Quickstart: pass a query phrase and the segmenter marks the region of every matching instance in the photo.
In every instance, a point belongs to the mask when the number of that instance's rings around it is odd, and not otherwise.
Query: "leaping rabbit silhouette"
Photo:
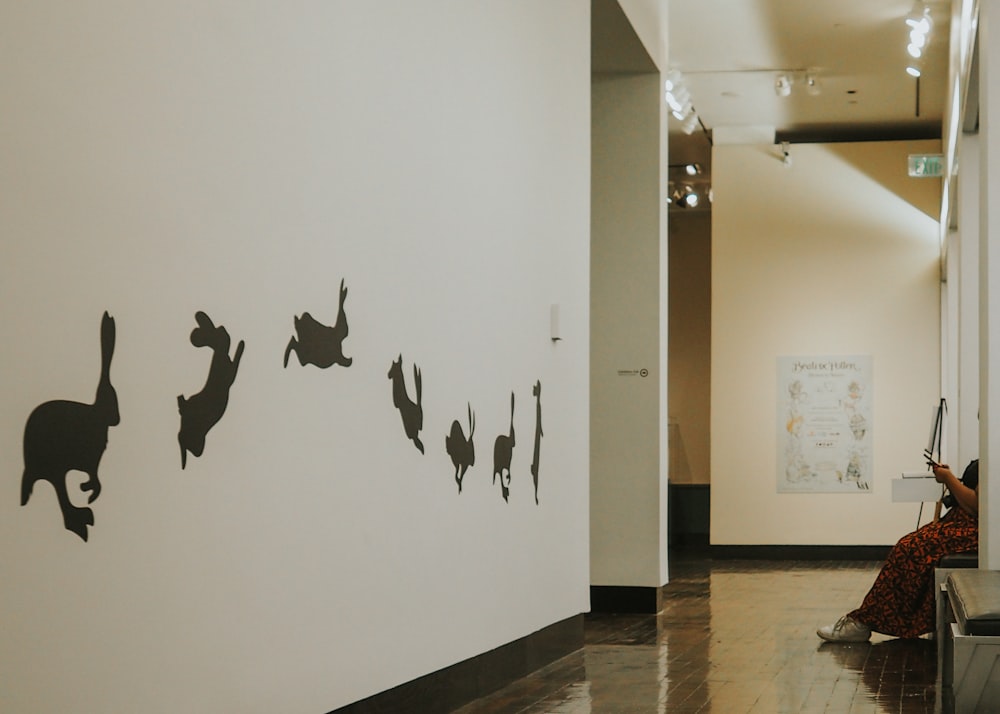
[[[420,452],[424,454],[424,447],[419,437],[419,433],[423,426],[422,395],[422,377],[419,369],[415,364],[413,367],[416,398],[415,402],[408,397],[402,368],[402,358],[401,353],[397,360],[393,360],[387,376],[392,381],[392,396],[394,405],[399,411],[407,438],[411,440]]]
[[[199,311],[195,316],[198,325],[190,334],[190,341],[195,347],[209,346],[213,352],[206,383],[200,392],[189,397],[178,395],[178,409],[182,420],[178,436],[181,453],[182,470],[186,465],[186,456],[188,452],[197,457],[202,456],[208,431],[221,419],[228,405],[230,389],[235,379],[244,348],[243,339],[238,343],[234,357],[230,360],[229,353],[231,338],[224,326],[215,326],[206,313]]]
[[[101,372],[93,405],[61,400],[45,402],[32,410],[25,427],[23,446],[25,467],[21,487],[21,506],[26,505],[38,480],[47,480],[54,487],[62,513],[65,527],[87,541],[89,526],[95,524],[92,508],[74,506],[68,497],[66,479],[69,471],[76,470],[87,473],[90,479],[81,485],[81,490],[90,491],[88,503],[93,503],[100,493],[101,485],[98,476],[98,466],[106,448],[109,428],[120,423],[120,415],[117,394],[110,381],[110,369],[116,334],[114,319],[105,311],[102,319],[100,335],[101,349]]]

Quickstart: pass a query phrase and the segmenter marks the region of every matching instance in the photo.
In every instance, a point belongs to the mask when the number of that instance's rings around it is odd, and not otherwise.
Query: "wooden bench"
[[[965,714],[1000,711],[1000,572],[975,568],[960,568],[949,573],[945,582],[945,595],[947,599],[947,626],[941,675],[943,693],[949,690],[954,698],[954,714]]]

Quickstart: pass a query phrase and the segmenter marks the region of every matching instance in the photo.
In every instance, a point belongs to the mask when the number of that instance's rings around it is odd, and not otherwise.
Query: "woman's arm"
[[[978,517],[978,487],[973,489],[966,486],[953,474],[948,466],[943,464],[938,464],[933,467],[934,478],[946,487],[954,497],[959,506],[968,513]]]

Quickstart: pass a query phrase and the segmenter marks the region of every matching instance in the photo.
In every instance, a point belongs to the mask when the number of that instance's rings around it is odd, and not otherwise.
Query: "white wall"
[[[480,653],[588,609],[589,8],[580,2],[283,2],[78,3],[50,0],[0,8],[0,85],[5,107],[0,143],[0,201],[4,247],[0,270],[0,392],[0,470],[7,480],[0,503],[0,611],[0,710],[7,712],[324,712]],[[90,402],[98,381],[100,316],[108,309],[118,329],[110,377],[120,400],[121,424],[110,429],[88,543],[63,528],[52,489],[42,481],[25,507],[19,505],[22,435],[30,410],[50,398]],[[176,397],[202,388],[210,355],[187,342],[199,309],[247,344],[226,414],[209,434],[205,453],[180,470]],[[281,367],[295,314],[334,322],[340,279],[347,281],[350,368]],[[405,437],[386,374],[400,352],[412,396],[411,365],[423,370],[424,456]],[[452,419],[465,421],[467,401],[475,409],[477,459],[459,496],[444,443]],[[510,503],[491,482],[493,438],[508,429],[511,391],[517,395]],[[538,506],[531,476],[535,380],[542,385],[543,433]],[[549,307],[560,304],[563,342],[549,340]]]
[[[792,167],[783,166],[775,146],[716,146],[713,157],[713,191],[711,479],[712,487],[711,540],[712,544],[890,544],[916,524],[917,504],[891,504],[891,480],[905,470],[923,470],[921,450],[926,444],[931,410],[940,396],[939,253],[938,237],[939,179],[907,179],[906,154],[940,151],[938,142],[890,142],[791,146]],[[775,428],[777,356],[871,355],[873,359],[874,434],[874,482],[871,492],[854,494],[777,494]]]

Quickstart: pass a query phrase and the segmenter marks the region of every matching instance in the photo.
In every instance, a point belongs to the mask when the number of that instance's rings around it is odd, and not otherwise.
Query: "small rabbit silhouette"
[[[509,495],[509,487],[511,479],[510,469],[513,449],[515,445],[515,436],[513,420],[514,412],[514,392],[511,396],[511,418],[509,435],[497,435],[494,446],[494,464],[493,483],[500,477],[501,490],[503,499],[507,502]]]
[[[536,384],[532,387],[532,393],[536,400],[536,419],[534,445],[533,459],[530,469],[534,483],[536,506],[539,502],[538,497],[539,464],[540,456],[540,442],[543,435],[542,426],[542,414],[540,397],[541,391],[541,382],[536,380]]]
[[[244,348],[244,340],[239,342],[233,358],[229,359],[230,335],[222,325],[217,327],[204,312],[198,311],[195,316],[198,326],[191,332],[190,341],[196,347],[209,346],[213,352],[206,383],[200,392],[187,398],[182,395],[178,395],[178,408],[181,418],[178,440],[181,450],[182,470],[186,465],[187,451],[197,457],[202,456],[208,431],[219,421],[225,412],[228,404],[230,389],[235,379]]]
[[[467,440],[464,434],[462,427],[458,420],[454,420],[451,426],[450,434],[445,439],[446,449],[455,467],[455,480],[458,485],[458,490],[461,494],[463,479],[467,469],[475,464],[475,452],[473,438],[475,423],[475,416],[471,409],[471,404],[468,404],[468,412],[470,431]]]
[[[336,364],[348,367],[352,364],[352,358],[344,356],[342,343],[348,334],[348,325],[344,308],[347,290],[342,279],[340,286],[339,308],[336,324],[332,327],[323,324],[314,319],[308,312],[304,312],[301,317],[294,317],[296,336],[291,338],[284,355],[284,367],[288,365],[290,354],[294,351],[301,366],[311,364],[324,369]]]
[[[397,360],[393,361],[387,376],[392,382],[392,389],[393,403],[400,413],[406,435],[413,442],[420,452],[424,454],[424,447],[419,438],[419,433],[423,425],[423,415],[421,402],[422,396],[422,379],[420,371],[415,364],[413,368],[416,396],[416,403],[412,402],[407,394],[402,368],[402,358],[400,354]]]
[[[110,381],[110,366],[115,344],[116,333],[114,319],[104,312],[100,332],[101,352],[101,372],[94,403],[90,404],[61,400],[45,402],[32,410],[25,427],[23,446],[25,467],[21,487],[21,506],[26,505],[38,480],[47,480],[54,487],[63,516],[65,528],[79,535],[86,542],[88,538],[88,526],[94,524],[93,510],[87,507],[76,507],[69,501],[65,476],[73,469],[89,474],[89,480],[81,485],[81,490],[90,491],[88,503],[93,503],[100,493],[101,485],[98,476],[98,467],[107,445],[108,428],[121,423],[117,394]]]

